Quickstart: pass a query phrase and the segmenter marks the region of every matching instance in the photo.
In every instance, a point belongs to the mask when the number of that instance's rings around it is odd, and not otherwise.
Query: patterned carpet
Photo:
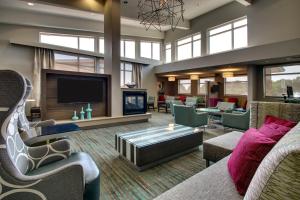
[[[205,162],[202,158],[202,146],[200,146],[199,150],[145,171],[139,172],[126,163],[126,161],[120,159],[117,152],[114,148],[114,139],[115,133],[138,130],[153,127],[165,125],[174,122],[170,114],[160,113],[155,112],[149,122],[105,128],[84,131],[80,134],[71,136],[73,148],[77,151],[83,151],[89,153],[93,158],[101,170],[101,200],[115,199],[116,200],[143,200],[152,199],[167,190],[171,188],[205,168]],[[223,128],[218,128],[216,129],[207,129],[204,135],[204,140],[223,134],[224,134]]]

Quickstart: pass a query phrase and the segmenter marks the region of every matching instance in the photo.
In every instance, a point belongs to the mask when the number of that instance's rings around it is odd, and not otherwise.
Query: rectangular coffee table
[[[198,149],[198,145],[202,145],[203,141],[203,132],[198,129],[193,128],[175,124],[175,125],[164,126],[160,127],[156,127],[145,129],[138,131],[129,132],[125,133],[120,133],[115,135],[115,149],[119,152],[121,157],[125,159],[135,166],[139,171],[141,171],[159,164],[170,160],[182,155]]]

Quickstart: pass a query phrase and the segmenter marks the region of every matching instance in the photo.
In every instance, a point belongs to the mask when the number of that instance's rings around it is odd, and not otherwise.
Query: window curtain
[[[33,77],[33,97],[35,100],[35,106],[40,106],[41,100],[41,75],[42,69],[53,69],[54,67],[54,51],[49,49],[39,48],[35,48],[34,58]]]
[[[143,87],[142,86],[142,65],[137,63],[133,63],[132,66],[133,67],[132,70],[132,81],[136,83],[136,87],[139,88]]]

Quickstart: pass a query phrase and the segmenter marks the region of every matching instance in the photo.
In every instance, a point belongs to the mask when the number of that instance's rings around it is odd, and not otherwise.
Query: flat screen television
[[[58,78],[57,81],[57,99],[58,103],[91,103],[102,102],[103,100],[103,81],[101,80],[82,78]]]

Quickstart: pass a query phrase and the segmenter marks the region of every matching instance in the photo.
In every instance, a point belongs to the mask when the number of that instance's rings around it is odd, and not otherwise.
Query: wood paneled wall
[[[48,119],[63,120],[71,119],[73,115],[74,110],[77,110],[78,117],[82,107],[85,109],[88,105],[85,103],[58,103],[57,94],[57,79],[60,78],[76,77],[77,78],[90,78],[103,80],[103,96],[103,101],[98,103],[91,104],[92,110],[93,108],[92,116],[95,117],[110,116],[111,114],[110,108],[111,98],[110,83],[111,85],[110,75],[96,74],[85,73],[71,72],[60,71],[54,70],[43,70],[42,75],[42,96],[41,105],[42,119],[44,120]]]

